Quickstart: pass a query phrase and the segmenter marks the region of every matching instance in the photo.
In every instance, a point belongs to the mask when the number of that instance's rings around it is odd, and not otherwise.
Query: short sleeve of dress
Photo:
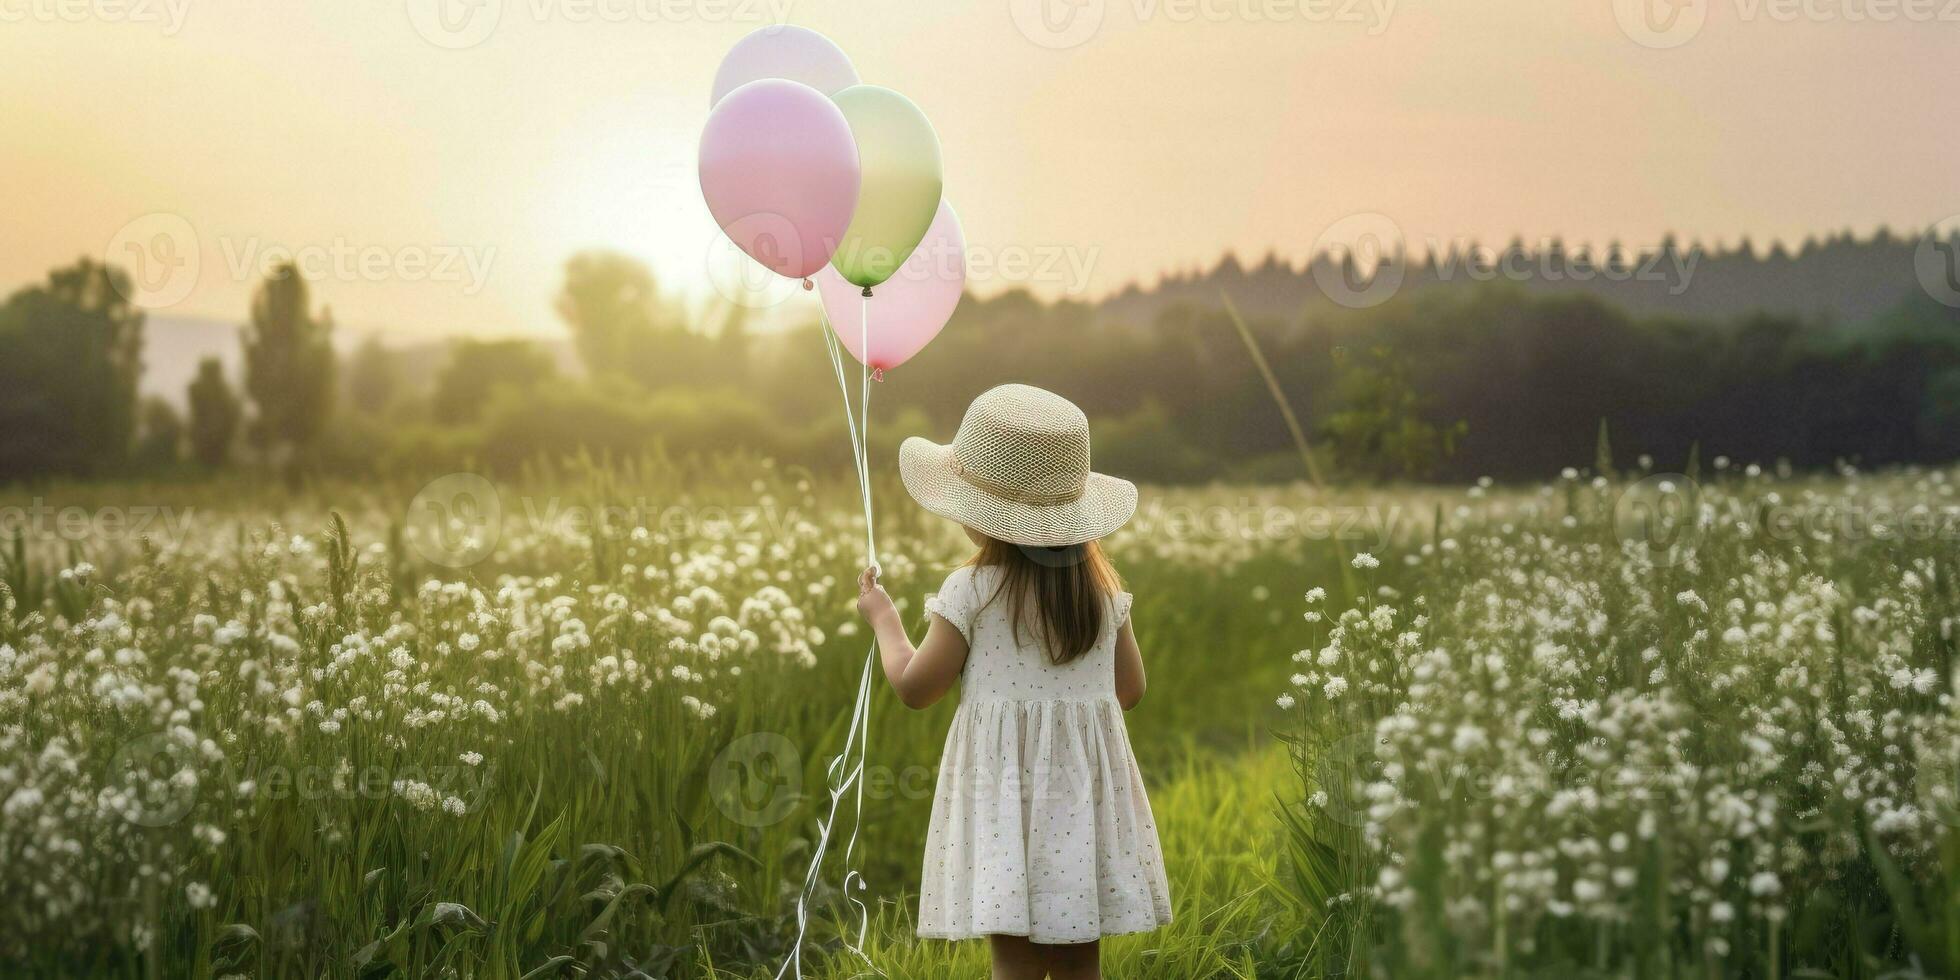
[[[1129,620],[1133,599],[1133,594],[1126,592],[1118,592],[1112,599],[1112,622],[1118,630]]]
[[[970,646],[972,642],[972,622],[975,609],[971,567],[961,567],[949,575],[938,592],[927,596],[924,605],[927,612],[944,618],[960,632]]]

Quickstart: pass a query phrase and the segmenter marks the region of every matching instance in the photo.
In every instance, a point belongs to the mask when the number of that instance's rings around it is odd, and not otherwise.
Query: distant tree
[[[190,440],[193,457],[203,466],[213,469],[221,467],[227,462],[238,431],[243,409],[240,400],[225,379],[221,362],[215,356],[200,361],[197,375],[187,388],[190,413]]]
[[[182,419],[168,401],[152,397],[143,400],[141,407],[139,432],[132,456],[135,465],[147,472],[175,467],[181,460],[185,429]]]
[[[715,338],[715,361],[721,373],[731,379],[746,378],[752,340],[748,327],[749,314],[747,309],[737,304],[729,304]]]
[[[629,375],[635,359],[656,325],[658,295],[652,275],[642,263],[628,256],[603,250],[577,254],[567,262],[565,284],[557,300],[557,310],[568,326],[577,349],[591,376]]]
[[[331,311],[324,309],[316,316],[310,309],[308,287],[295,266],[289,263],[273,269],[253,298],[250,325],[244,330],[245,386],[256,411],[249,432],[254,444],[273,454],[288,454],[290,463],[297,465],[296,455],[312,445],[328,420],[333,394],[334,354],[331,344]]]
[[[1929,378],[1917,423],[1920,437],[1934,458],[1953,458],[1960,455],[1960,367],[1949,367]]]
[[[371,335],[355,350],[347,369],[350,401],[356,410],[369,415],[379,415],[391,406],[396,396],[400,380],[400,368],[396,354],[380,343],[378,338]]]
[[[591,378],[616,377],[628,379],[647,389],[746,381],[740,375],[748,341],[743,311],[731,308],[723,330],[691,329],[683,311],[661,302],[655,283],[645,266],[631,257],[603,251],[578,254],[566,266],[566,283],[556,303]]]
[[[18,291],[0,309],[0,480],[42,475],[86,475],[112,470],[127,460],[136,423],[137,386],[141,370],[143,314],[128,301],[129,281],[124,271],[84,257],[73,266],[52,271],[47,283]]]
[[[531,342],[518,340],[492,341],[462,340],[453,347],[449,361],[438,375],[433,402],[433,413],[438,421],[448,424],[469,424],[477,420],[495,392],[501,389],[529,390],[553,376],[555,365],[550,354]]]
[[[1429,478],[1455,450],[1456,441],[1467,427],[1460,421],[1447,426],[1438,426],[1423,417],[1423,401],[1410,379],[1408,367],[1387,348],[1376,347],[1360,359],[1344,353],[1336,356],[1336,365],[1342,372],[1336,385],[1341,407],[1326,418],[1320,429],[1329,442],[1337,465],[1349,475],[1419,479]]]

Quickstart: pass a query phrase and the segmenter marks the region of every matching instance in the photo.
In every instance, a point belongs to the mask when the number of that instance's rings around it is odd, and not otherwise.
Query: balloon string
[[[838,344],[833,332],[829,329],[826,317],[824,332],[827,352],[838,384],[847,422],[847,433],[852,451],[855,471],[859,479],[861,499],[865,494],[865,469],[862,463],[864,453],[855,413],[851,404]]]
[[[826,316],[823,333],[827,350],[839,388],[845,413],[866,524],[866,566],[876,566],[875,527],[874,514],[867,459],[869,380],[861,378],[861,398],[862,412],[854,412],[849,397],[848,385],[844,372],[842,355],[833,331],[829,328]]]
[[[862,950],[868,923],[868,911],[863,903],[853,895],[851,885],[855,879],[859,892],[866,886],[854,865],[855,850],[863,809],[863,753],[868,749],[869,733],[871,662],[876,656],[876,638],[874,634],[861,677],[857,703],[862,704],[860,747],[853,827],[844,854],[846,899],[858,908],[859,920],[859,936],[853,951],[876,971]],[[870,377],[868,373],[861,373],[861,393],[859,411],[858,466],[866,529],[867,567],[878,566],[875,539],[875,522],[868,461]],[[861,300],[861,371],[868,372],[868,300]],[[834,341],[833,331],[825,328],[824,333]]]
[[[868,296],[861,298],[861,314],[860,318],[861,334],[861,390],[859,420],[862,428],[859,439],[860,452],[858,459],[860,474],[860,485],[866,519],[867,545],[867,565],[876,567],[877,561],[872,515],[873,511],[868,464],[869,400],[871,377],[868,361],[869,355]]]
[[[807,932],[810,904],[821,878],[822,864],[827,855],[842,799],[855,788],[855,805],[849,838],[846,843],[844,891],[847,901],[857,909],[859,921],[855,943],[847,936],[843,944],[879,976],[885,976],[862,949],[868,930],[868,910],[863,901],[852,895],[853,884],[860,893],[866,886],[860,873],[851,866],[861,823],[864,767],[868,750],[871,668],[877,649],[874,637],[862,667],[846,743],[841,752],[827,765],[827,782],[830,801],[829,817],[818,822],[819,833],[797,902],[797,933],[791,953],[774,976],[780,980],[793,970],[795,978],[802,979],[802,952]]]
[[[868,752],[872,666],[878,652],[874,634],[862,666],[845,746],[827,767],[827,786],[830,797],[829,815],[818,823],[819,834],[796,906],[797,932],[791,952],[774,976],[780,980],[792,969],[796,978],[802,979],[802,952],[808,925],[809,907],[817,887],[844,796],[853,793],[852,823],[844,851],[844,892],[846,900],[856,908],[859,921],[855,944],[847,937],[843,944],[879,976],[885,976],[862,950],[868,931],[868,908],[853,892],[867,888],[862,875],[853,867],[863,808],[863,773]],[[861,412],[853,413],[838,344],[825,316],[822,332],[843,403],[866,523],[867,563],[876,565],[873,509],[866,455],[869,377],[861,378]],[[861,335],[868,340],[868,325]]]
[[[877,567],[874,511],[868,460],[869,434],[869,400],[870,382],[868,373],[861,373],[861,393],[858,416],[860,430],[857,438],[859,479],[866,529],[866,567]],[[852,832],[844,853],[846,899],[857,907],[859,915],[859,933],[857,945],[851,948],[868,965],[872,965],[861,949],[868,925],[868,912],[863,903],[853,896],[851,886],[855,879],[860,892],[866,886],[853,865],[859,826],[863,809],[863,778],[856,778],[856,795]],[[870,705],[871,662],[876,656],[876,638],[874,634],[861,677],[858,699],[863,711],[857,715],[861,723],[859,775],[863,767],[863,752],[868,749]],[[861,301],[861,351],[868,359],[868,301]],[[835,342],[834,331],[825,328],[824,335]],[[861,357],[861,372],[868,372],[868,367]]]
[[[846,870],[844,888],[847,901],[857,909],[859,921],[856,942],[845,937],[844,946],[859,957],[875,974],[885,976],[862,950],[868,929],[868,909],[862,901],[851,894],[853,883],[860,892],[866,887],[861,874],[851,866],[862,817],[863,772],[868,749],[871,667],[877,648],[874,638],[863,665],[845,747],[827,766],[827,785],[830,798],[829,816],[818,823],[819,834],[796,906],[797,933],[791,953],[774,976],[780,980],[791,971],[801,980],[802,952],[807,932],[810,904],[821,878],[822,867],[838,817],[839,806],[845,795],[855,789],[855,802],[850,834],[845,847]]]

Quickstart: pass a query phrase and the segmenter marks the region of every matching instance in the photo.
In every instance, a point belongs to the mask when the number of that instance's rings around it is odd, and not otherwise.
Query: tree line
[[[1098,304],[1103,314],[1145,323],[1177,304],[1213,305],[1220,290],[1230,292],[1239,308],[1253,315],[1290,317],[1326,296],[1322,285],[1389,277],[1405,292],[1502,280],[1535,295],[1583,294],[1638,316],[1670,316],[1722,321],[1760,312],[1855,325],[1888,312],[1905,294],[1921,291],[1921,258],[1945,259],[1952,290],[1960,286],[1960,228],[1904,236],[1882,227],[1866,238],[1847,230],[1790,244],[1777,241],[1764,248],[1745,238],[1733,244],[1686,242],[1665,235],[1657,245],[1630,247],[1616,241],[1599,248],[1548,237],[1530,242],[1518,237],[1499,247],[1468,238],[1431,238],[1415,233],[1383,242],[1382,267],[1362,271],[1354,254],[1323,250],[1297,266],[1271,253],[1250,268],[1230,253],[1210,269],[1169,274],[1152,287],[1130,286]]]
[[[188,421],[163,399],[139,400],[144,314],[129,301],[130,283],[126,271],[85,257],[72,266],[52,271],[46,283],[21,289],[0,306],[0,425],[8,434],[0,443],[0,481],[53,477],[103,477],[172,470],[190,459],[211,470],[227,465],[241,439],[279,466],[302,457],[318,440],[331,415],[335,363],[330,310],[312,311],[306,281],[290,266],[274,270],[256,292],[241,339],[245,361],[242,395],[226,378],[218,359],[205,359],[187,390]]]
[[[1376,308],[1351,310],[1322,299],[1234,324],[1223,288],[1211,297],[1186,292],[1145,319],[1098,304],[1040,301],[1022,292],[966,301],[937,342],[873,389],[873,457],[889,460],[904,434],[949,438],[967,402],[984,388],[1013,379],[1054,389],[1081,403],[1095,424],[1097,466],[1142,480],[1294,479],[1306,472],[1281,402],[1296,415],[1315,464],[1338,479],[1534,478],[1591,461],[1601,423],[1621,451],[1678,466],[1692,453],[1816,468],[1851,459],[1870,465],[1941,461],[1960,456],[1960,313],[1919,291],[1859,323],[1760,311],[1727,318],[1632,314],[1596,296],[1480,281],[1404,290]],[[125,300],[120,270],[85,259],[0,304],[0,481],[265,468],[290,478],[477,469],[502,472],[580,452],[620,456],[751,451],[814,467],[841,469],[848,457],[838,394],[815,327],[753,334],[738,308],[693,315],[633,258],[596,251],[570,259],[556,306],[576,362],[567,368],[549,345],[519,340],[458,340],[429,364],[371,338],[342,359],[333,346],[334,319],[293,268],[275,270],[256,290],[241,335],[243,375],[229,380],[216,358],[202,363],[186,394],[186,418],[165,402],[139,400],[143,315]]]

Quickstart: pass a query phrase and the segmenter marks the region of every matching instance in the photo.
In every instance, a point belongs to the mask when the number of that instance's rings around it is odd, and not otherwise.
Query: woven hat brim
[[[1001,498],[967,482],[955,469],[953,447],[913,436],[902,443],[899,454],[900,476],[910,495],[927,510],[980,531],[999,540],[1028,546],[1057,547],[1100,539],[1120,528],[1133,516],[1137,503],[1137,487],[1128,481],[1098,473],[1088,474],[1083,495],[1072,503],[1037,505]]]

